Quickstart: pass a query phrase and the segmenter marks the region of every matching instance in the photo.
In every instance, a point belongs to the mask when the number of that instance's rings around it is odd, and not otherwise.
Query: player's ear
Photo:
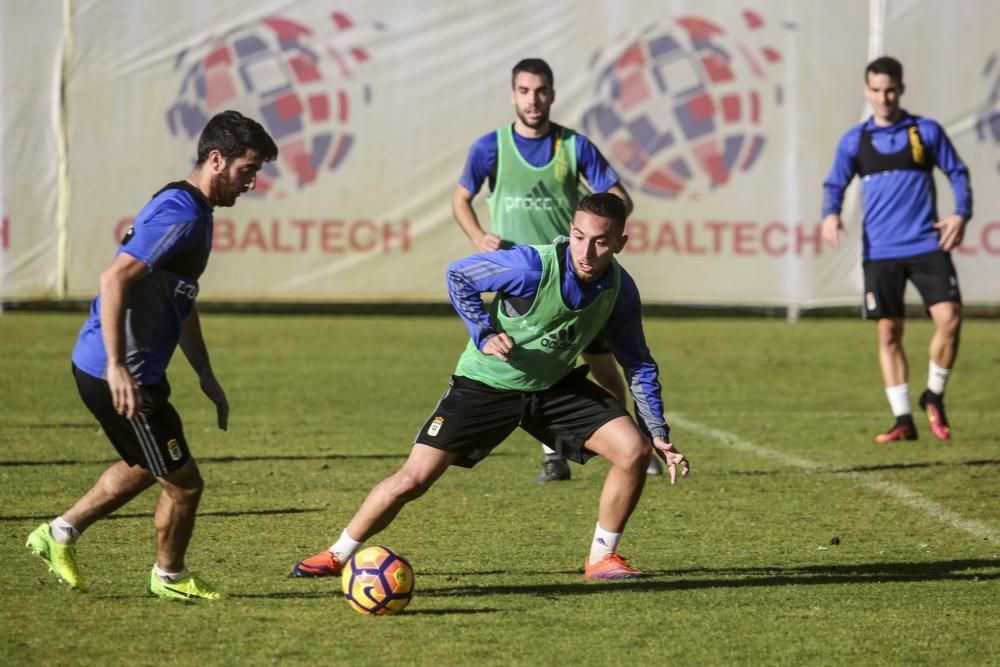
[[[215,149],[209,153],[208,162],[213,172],[218,173],[224,171],[226,164],[226,159],[219,150]]]
[[[628,240],[628,236],[624,234],[619,237],[620,238],[613,251],[615,255],[621,252],[625,246]]]

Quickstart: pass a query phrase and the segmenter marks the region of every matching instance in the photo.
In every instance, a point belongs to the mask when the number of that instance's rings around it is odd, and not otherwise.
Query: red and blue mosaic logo
[[[989,57],[983,68],[982,75],[989,84],[989,95],[988,102],[983,111],[978,114],[976,122],[976,130],[978,141],[982,143],[989,143],[995,146],[1000,145],[1000,59],[995,51]],[[996,166],[1000,171],[1000,162]]]
[[[782,56],[775,48],[762,44],[765,22],[759,14],[749,10],[741,13],[742,23],[732,34],[708,18],[685,16],[666,24],[653,24],[636,33],[620,37],[614,45],[594,55],[590,66],[597,76],[594,97],[596,101],[585,113],[583,123],[586,133],[600,144],[627,186],[664,199],[695,198],[726,185],[737,174],[751,170],[766,148],[767,136],[761,125],[766,114],[783,103],[780,84],[769,89],[770,70],[782,62]]]
[[[264,165],[252,194],[284,196],[291,187],[300,189],[315,182],[321,173],[338,169],[346,161],[356,140],[351,121],[358,115],[358,107],[370,105],[373,93],[357,72],[370,58],[369,52],[357,42],[363,34],[346,13],[333,12],[329,24],[316,29],[285,18],[270,17],[207,40],[201,46],[181,52],[176,59],[175,69],[184,73],[178,97],[166,114],[170,134],[194,143],[211,116],[226,109],[236,109],[262,123],[279,147],[279,160]]]

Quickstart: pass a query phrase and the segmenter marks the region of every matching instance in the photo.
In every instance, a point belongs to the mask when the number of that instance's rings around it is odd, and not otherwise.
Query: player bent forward
[[[633,280],[613,258],[624,246],[625,204],[615,194],[599,193],[581,199],[571,224],[569,242],[553,245],[525,246],[474,255],[451,265],[447,271],[450,299],[470,331],[471,340],[461,356],[449,388],[418,435],[407,460],[399,470],[374,487],[335,544],[319,554],[294,565],[293,577],[339,576],[343,563],[367,540],[388,526],[404,505],[425,493],[450,465],[473,467],[519,426],[572,461],[582,464],[595,455],[604,456],[611,464],[600,498],[598,522],[584,574],[593,579],[623,579],[641,576],[616,551],[628,519],[640,497],[653,447],[667,465],[672,483],[689,472],[689,461],[672,446],[664,417],[657,367],[645,344],[641,321],[639,295]],[[624,368],[642,425],[641,429],[614,397],[586,378],[587,367],[573,368],[581,351],[606,325],[617,360]],[[480,296],[485,292],[497,292],[492,314],[487,312]]]
[[[185,560],[204,483],[185,437],[181,417],[169,400],[171,392],[166,370],[178,345],[198,375],[203,392],[215,403],[219,428],[227,429],[229,402],[212,369],[196,305],[199,282],[212,250],[213,208],[233,206],[240,195],[254,188],[263,163],[277,158],[278,148],[259,122],[229,110],[212,117],[199,137],[197,163],[185,180],[168,184],[142,209],[122,241],[114,260],[101,274],[99,295],[95,298],[72,355],[72,369],[81,398],[97,420],[122,459],[108,467],[93,486],[62,515],[37,527],[28,537],[27,547],[43,559],[58,578],[74,589],[85,589],[76,561],[76,541],[86,529],[157,484],[161,491],[154,515],[156,534],[156,560],[146,580],[146,592],[156,597],[183,601],[219,599],[220,592],[186,567]]]

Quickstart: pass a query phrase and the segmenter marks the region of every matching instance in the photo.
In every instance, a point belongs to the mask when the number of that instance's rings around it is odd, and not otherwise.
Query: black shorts
[[[942,302],[962,303],[956,272],[950,254],[939,249],[928,253],[899,259],[875,260],[864,261],[863,266],[865,287],[863,310],[865,319],[894,318],[905,317],[904,294],[907,280],[912,282],[922,297],[925,309]]]
[[[132,419],[127,419],[115,411],[108,383],[104,380],[92,376],[73,365],[72,369],[79,393],[85,404],[97,419],[109,439],[122,459],[131,466],[139,465],[157,476],[163,476],[181,467],[191,458],[179,414],[169,402],[170,387],[165,377],[159,383],[139,386],[140,408]]]
[[[415,442],[460,455],[453,465],[470,468],[483,459],[519,426],[565,458],[581,464],[596,455],[585,447],[586,441],[603,425],[628,413],[608,392],[586,378],[590,368],[584,365],[576,368],[565,378],[547,390],[535,392],[522,392],[496,389],[477,381],[461,376],[452,376],[449,388],[415,438]]]

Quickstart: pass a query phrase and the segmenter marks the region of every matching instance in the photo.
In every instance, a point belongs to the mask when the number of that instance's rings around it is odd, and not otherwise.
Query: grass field
[[[535,486],[541,451],[520,433],[473,471],[453,470],[373,542],[393,546],[411,560],[416,571],[417,595],[401,617],[365,618],[351,611],[339,595],[339,582],[287,579],[292,563],[331,544],[367,490],[402,462],[412,437],[440,396],[466,336],[458,318],[206,315],[202,319],[216,370],[233,404],[229,432],[214,430],[214,414],[179,352],[171,376],[175,399],[208,486],[188,562],[230,595],[215,605],[181,605],[144,597],[143,580],[153,561],[152,491],[89,530],[80,541],[80,561],[92,591],[81,595],[58,585],[23,545],[29,530],[57,515],[87,489],[114,454],[74,392],[68,357],[83,315],[12,313],[0,315],[0,558],[0,660],[1,664],[237,665],[256,664],[413,665],[879,664],[1000,665],[1000,321],[968,321],[947,401],[956,438],[942,445],[922,427],[920,441],[878,446],[871,439],[891,422],[878,374],[873,326],[853,320],[649,319],[646,336],[660,364],[675,444],[693,460],[693,474],[673,489],[661,479],[651,479],[620,547],[633,564],[654,575],[637,583],[589,583],[581,576],[606,465],[600,459],[574,469],[571,483]],[[915,319],[906,333],[915,398],[925,379],[929,322]]]

